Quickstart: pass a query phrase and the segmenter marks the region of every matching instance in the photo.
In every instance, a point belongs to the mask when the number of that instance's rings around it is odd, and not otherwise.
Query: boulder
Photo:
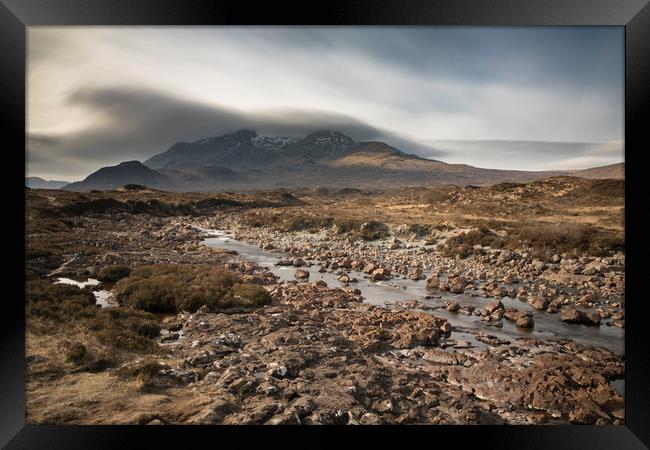
[[[436,276],[432,276],[432,277],[426,280],[426,287],[431,289],[435,289],[439,288],[440,284],[440,278]]]
[[[533,328],[534,326],[534,322],[533,318],[527,315],[523,315],[516,320],[516,326],[522,328]]]
[[[568,323],[582,323],[583,319],[583,313],[576,309],[571,307],[562,309],[561,314],[561,320]]]
[[[467,280],[463,277],[456,277],[451,280],[450,281],[450,292],[453,293],[463,293],[467,284]]]
[[[599,312],[597,311],[592,311],[585,314],[583,314],[583,323],[590,326],[595,326],[600,325],[601,321],[601,316]]]
[[[486,311],[490,314],[491,314],[498,310],[502,310],[505,308],[504,307],[501,301],[497,299],[495,299],[487,304],[486,307]]]
[[[460,306],[458,302],[452,302],[447,305],[446,309],[451,312],[457,312],[460,308]]]
[[[294,273],[295,278],[301,280],[308,279],[310,274],[309,273],[308,271],[299,269],[300,270],[296,270],[295,275]]]
[[[534,309],[539,310],[543,310],[547,308],[549,301],[546,299],[542,297],[538,296],[531,296],[528,300],[528,301]]]

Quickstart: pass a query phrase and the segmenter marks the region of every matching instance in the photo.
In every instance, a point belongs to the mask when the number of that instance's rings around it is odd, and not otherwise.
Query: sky
[[[181,141],[192,141],[249,128],[269,136],[303,136],[315,130],[335,129],[359,141],[379,139],[406,152],[451,163],[464,163],[481,167],[528,170],[579,169],[623,161],[624,109],[624,28],[620,27],[130,27],[29,27],[27,37],[27,175],[67,181],[81,179],[98,168],[128,160],[144,160]]]

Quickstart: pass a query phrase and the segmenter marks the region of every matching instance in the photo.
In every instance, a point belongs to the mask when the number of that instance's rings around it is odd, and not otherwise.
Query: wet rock
[[[390,277],[391,273],[390,269],[384,268],[378,268],[380,269],[376,269],[372,272],[371,276],[374,281],[386,280]]]
[[[447,305],[446,309],[451,312],[457,312],[460,308],[460,306],[458,302],[452,302]]]
[[[296,270],[294,275],[296,279],[300,280],[304,280],[309,278],[310,274],[308,271],[298,269],[300,270]]]
[[[44,356],[36,354],[37,355],[30,355],[26,357],[26,363],[30,364],[34,364],[43,363],[48,361],[48,358]]]
[[[540,296],[531,296],[528,301],[533,308],[537,310],[544,310],[547,308],[548,304],[548,300]]]
[[[488,314],[492,314],[498,310],[504,310],[504,306],[502,302],[497,299],[495,299],[487,304],[485,308]]]
[[[516,326],[522,328],[533,328],[534,326],[534,321],[532,317],[525,315],[527,316],[522,316],[516,320]]]
[[[426,287],[432,289],[437,289],[440,285],[440,281],[439,277],[435,276],[432,276],[432,277],[426,280]]]
[[[467,284],[467,280],[463,277],[456,277],[451,280],[450,281],[450,286],[449,291],[452,293],[463,293]]]
[[[563,308],[561,312],[561,316],[560,317],[562,321],[569,323],[573,323],[578,324],[583,322],[583,313],[577,309],[568,307],[570,308]]]
[[[597,311],[590,311],[583,315],[583,323],[590,326],[595,326],[600,325],[601,321],[601,316],[599,312]]]

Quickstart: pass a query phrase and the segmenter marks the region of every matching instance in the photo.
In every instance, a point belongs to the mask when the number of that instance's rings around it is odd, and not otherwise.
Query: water
[[[619,379],[615,380],[611,380],[610,384],[621,396],[625,397],[625,379]]]
[[[618,353],[624,353],[624,329],[606,326],[594,327],[565,323],[560,320],[559,313],[551,314],[534,310],[527,302],[507,297],[500,299],[506,308],[510,307],[532,313],[535,323],[533,330],[519,328],[513,323],[504,319],[502,329],[477,323],[480,318],[474,315],[468,316],[461,313],[452,313],[444,309],[445,302],[455,301],[462,305],[474,305],[477,309],[485,306],[493,298],[485,298],[464,294],[452,294],[439,291],[432,292],[426,289],[425,282],[396,278],[389,281],[374,282],[366,278],[364,273],[352,271],[348,276],[359,279],[358,283],[350,283],[350,286],[360,289],[365,302],[380,306],[389,305],[413,299],[431,307],[438,308],[433,313],[437,316],[445,318],[455,327],[484,332],[505,339],[513,339],[519,337],[531,337],[541,339],[559,338],[572,340],[579,343],[604,347]],[[200,229],[212,236],[202,241],[206,246],[236,251],[243,260],[254,262],[269,270],[284,281],[295,280],[294,275],[296,268],[291,266],[275,266],[276,261],[291,257],[285,253],[263,250],[258,247],[234,239],[223,231]],[[299,267],[310,273],[309,281],[322,280],[330,287],[343,286],[334,272],[319,273],[320,266],[314,262],[311,267]],[[472,342],[471,335],[455,333],[452,337]],[[441,298],[425,299],[431,294]]]
[[[117,306],[112,297],[113,297],[111,292],[107,290],[100,290],[96,291],[92,291],[96,299],[96,304],[102,307]],[[100,280],[89,278],[85,281],[78,281],[68,278],[58,278],[55,284],[69,284],[77,286],[80,288],[83,288],[89,286],[96,286],[100,284]]]

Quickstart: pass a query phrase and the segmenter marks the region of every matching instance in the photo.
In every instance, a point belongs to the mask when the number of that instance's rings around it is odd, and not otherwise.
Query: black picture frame
[[[137,445],[136,440],[145,440],[147,447],[194,446],[202,439],[213,445],[226,444],[225,438],[247,439],[253,436],[250,427],[25,426],[25,332],[24,303],[18,300],[24,292],[24,265],[15,262],[24,256],[24,242],[12,237],[24,229],[24,197],[20,169],[25,164],[25,73],[26,27],[44,25],[381,25],[597,26],[604,25],[625,27],[625,174],[626,270],[625,395],[626,417],[624,426],[519,426],[497,427],[471,426],[359,427],[335,432],[360,434],[384,443],[404,444],[404,438],[414,437],[426,445],[442,445],[443,440],[503,448],[604,449],[647,448],[650,444],[649,334],[647,330],[648,301],[640,295],[644,284],[642,260],[647,242],[640,217],[646,204],[642,189],[647,169],[643,162],[643,154],[647,147],[647,114],[650,103],[650,8],[647,0],[463,0],[398,1],[342,0],[298,5],[239,1],[175,0],[0,0],[0,42],[2,46],[0,70],[3,158],[12,158],[2,178],[4,200],[13,199],[12,212],[5,222],[10,225],[5,238],[9,242],[5,283],[15,288],[15,295],[4,295],[4,325],[1,329],[0,350],[2,357],[0,392],[2,419],[0,426],[0,444],[9,448],[123,448]],[[314,442],[336,444],[331,428],[319,427],[298,430],[279,427],[253,429],[255,435],[264,434],[266,443],[310,445]],[[319,437],[320,441],[302,441],[313,434]]]

